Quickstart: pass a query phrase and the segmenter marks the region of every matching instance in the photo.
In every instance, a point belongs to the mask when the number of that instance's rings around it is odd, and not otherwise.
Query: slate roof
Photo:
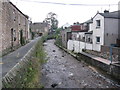
[[[90,19],[85,22],[83,23],[92,23],[93,21],[94,20]]]
[[[120,12],[119,14],[120,11],[115,11],[113,12],[102,13],[98,13],[101,15],[105,17],[106,18],[111,18],[120,19],[120,14],[119,16]]]

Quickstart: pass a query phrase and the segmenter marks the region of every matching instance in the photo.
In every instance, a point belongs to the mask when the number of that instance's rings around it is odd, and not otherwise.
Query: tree
[[[51,31],[56,30],[58,28],[58,24],[57,15],[55,13],[51,12],[47,14],[47,18],[45,18],[44,22],[48,23],[48,25],[49,23],[51,27]]]

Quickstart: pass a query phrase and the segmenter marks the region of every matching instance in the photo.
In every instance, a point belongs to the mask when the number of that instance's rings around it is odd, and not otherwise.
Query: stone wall
[[[28,16],[24,15],[15,5],[8,1],[5,2],[3,2],[2,5],[3,12],[2,13],[2,48],[3,54],[8,52],[12,50],[10,49],[13,49],[20,46],[21,45],[20,38],[21,40],[20,33],[21,29],[23,34],[22,37],[25,41],[25,43],[28,39]]]
[[[61,30],[60,35],[61,33],[62,40],[62,44],[66,49],[67,47],[67,43],[70,38],[70,41],[72,37],[71,36],[71,28],[67,27],[69,28],[66,27],[65,29]]]
[[[101,51],[102,53],[106,52],[110,52],[110,46],[101,46]],[[119,48],[115,47],[112,48],[113,54],[117,54],[118,56],[118,50],[120,50]]]
[[[96,60],[93,58],[86,54],[80,53],[77,57],[78,60],[82,60],[89,64],[99,68],[100,69],[104,71],[108,74],[119,80],[120,80],[120,64],[106,64],[97,60]]]
[[[118,61],[118,59],[120,54],[119,51],[120,53],[120,48],[116,47],[112,47],[112,57],[113,61]],[[110,47],[108,46],[101,46],[101,54],[104,55],[109,56],[105,58],[109,59],[110,57]]]
[[[0,0],[0,34],[2,34],[2,10],[3,12],[2,7],[2,0]],[[2,35],[0,35],[0,57],[2,53]]]
[[[75,54],[68,50],[63,47],[61,47],[61,46],[57,44],[57,46],[65,51],[70,54],[74,57],[80,61],[84,61],[84,62],[93,66],[100,69],[114,78],[118,80],[120,80],[120,64],[116,63],[112,64],[107,64],[103,62],[97,60],[93,57],[90,55],[86,53],[82,53],[84,52],[77,54]]]
[[[85,50],[84,52],[91,54],[96,56],[101,57],[105,59],[110,60],[111,56],[110,55],[110,47],[106,46],[102,46],[101,48],[101,52],[99,52],[91,50]],[[112,49],[112,62],[118,62],[118,60],[120,48],[114,47]]]

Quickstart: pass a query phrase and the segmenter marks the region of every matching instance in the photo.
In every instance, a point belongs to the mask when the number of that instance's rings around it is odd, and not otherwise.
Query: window
[[[100,37],[96,37],[96,43],[100,43]]]
[[[84,38],[83,36],[82,41],[85,41],[85,37]]]
[[[96,28],[100,28],[100,20],[96,20]]]

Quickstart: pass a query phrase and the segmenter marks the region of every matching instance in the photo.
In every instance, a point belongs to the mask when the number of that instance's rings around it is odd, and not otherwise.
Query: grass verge
[[[38,42],[36,45],[34,54],[33,55],[34,58],[32,59],[34,62],[35,63],[31,63],[30,67],[28,69],[28,73],[26,74],[26,78],[27,78],[25,82],[26,84],[24,85],[28,88],[43,88],[45,87],[41,85],[40,81],[41,73],[40,74],[41,69],[41,65],[47,61],[45,60],[46,54],[44,50],[43,43],[46,38],[44,35]]]

